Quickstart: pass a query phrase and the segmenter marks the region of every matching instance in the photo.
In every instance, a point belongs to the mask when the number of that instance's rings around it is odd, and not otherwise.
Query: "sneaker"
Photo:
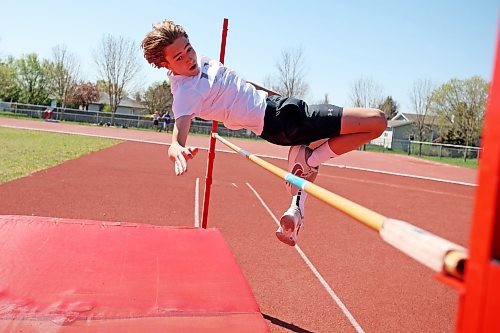
[[[297,242],[298,234],[303,224],[303,218],[298,206],[292,206],[284,213],[280,220],[280,225],[276,232],[277,238],[282,242],[291,246],[295,246],[296,242]]]
[[[299,146],[292,146],[289,151],[288,158],[288,171],[292,174],[305,179],[313,183],[316,178],[318,173],[319,167],[312,167],[307,164],[307,160],[310,156],[312,154],[313,150],[306,146],[303,145]],[[285,182],[288,191],[292,196],[297,195],[299,188],[287,182]]]

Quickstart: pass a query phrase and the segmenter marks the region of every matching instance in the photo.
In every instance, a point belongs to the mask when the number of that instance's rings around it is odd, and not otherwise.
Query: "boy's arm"
[[[177,118],[174,124],[171,147],[169,147],[168,154],[171,161],[174,162],[174,169],[176,175],[181,175],[187,171],[187,160],[194,158],[198,151],[199,148],[185,147],[191,123],[191,115],[181,116],[182,117]]]
[[[251,81],[249,81],[247,80],[246,82],[254,86],[256,89],[265,91],[267,92],[269,96],[276,95],[281,95],[278,93],[263,87]]]

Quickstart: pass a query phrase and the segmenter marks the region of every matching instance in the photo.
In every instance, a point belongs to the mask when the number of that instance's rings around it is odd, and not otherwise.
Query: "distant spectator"
[[[159,116],[158,111],[155,111],[153,115],[152,114],[153,125],[154,129],[160,131],[158,125],[159,125],[159,121],[160,115]]]
[[[45,109],[43,113],[42,118],[46,120],[52,119],[52,108],[49,107]]]
[[[162,116],[163,122],[163,130],[165,130],[168,134],[169,129],[169,125],[171,120],[171,118],[168,112],[167,112]]]

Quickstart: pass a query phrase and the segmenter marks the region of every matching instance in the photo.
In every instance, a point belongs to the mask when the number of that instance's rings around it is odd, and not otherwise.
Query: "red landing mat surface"
[[[0,332],[269,332],[251,291],[234,257],[219,231],[215,229],[176,228],[134,224],[21,216],[0,216]]]

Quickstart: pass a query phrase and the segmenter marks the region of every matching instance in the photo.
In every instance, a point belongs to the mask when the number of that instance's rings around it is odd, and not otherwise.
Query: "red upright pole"
[[[215,147],[216,139],[212,135],[212,133],[217,133],[218,122],[213,120],[212,124],[210,140],[208,159],[206,176],[205,180],[204,197],[202,217],[202,228],[206,229],[207,225],[208,214],[210,197],[210,193],[212,181],[212,177],[213,165],[215,157]],[[228,19],[224,18],[223,24],[221,45],[220,54],[220,62],[224,64],[225,54],[226,41],[228,26]]]
[[[465,333],[472,332],[500,332],[500,34],[499,34],[492,82],[490,88],[487,109],[482,136],[482,145],[484,149],[479,164],[479,186],[476,193],[473,221],[469,245],[470,255],[466,265],[465,276],[465,292],[460,299],[457,324],[457,331]]]

